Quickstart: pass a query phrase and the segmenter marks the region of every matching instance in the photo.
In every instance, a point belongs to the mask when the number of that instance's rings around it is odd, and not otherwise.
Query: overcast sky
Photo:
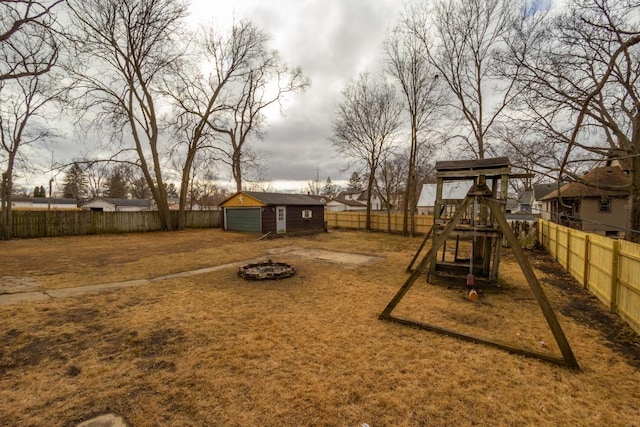
[[[278,190],[302,191],[308,181],[315,180],[317,174],[323,183],[329,176],[333,181],[348,180],[351,173],[343,171],[347,162],[337,156],[330,142],[332,120],[343,89],[363,71],[376,72],[381,68],[381,45],[388,28],[394,24],[402,8],[402,2],[398,0],[234,0],[223,6],[210,0],[192,0],[191,22],[214,22],[227,25],[234,17],[249,19],[272,36],[272,46],[290,66],[299,66],[311,80],[311,86],[305,93],[288,95],[284,117],[270,113],[268,132],[264,141],[258,141],[253,145],[270,156],[265,165],[264,178],[271,181]]]

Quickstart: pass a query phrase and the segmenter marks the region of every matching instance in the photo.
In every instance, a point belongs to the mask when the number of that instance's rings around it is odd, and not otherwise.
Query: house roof
[[[510,166],[510,160],[506,157],[500,157],[496,158],[463,160],[445,161],[436,161],[435,167],[437,171],[450,171],[495,168],[501,168]]]
[[[16,196],[12,196],[12,202],[22,202],[35,204],[46,204],[69,205],[77,205],[77,200],[72,198],[56,198],[38,197]]]
[[[152,202],[148,199],[137,199],[115,198],[103,198],[103,200],[107,201],[117,206],[140,207],[149,207]]]
[[[459,181],[448,181],[443,183],[442,195],[443,199],[453,199],[460,200],[465,198],[469,190],[473,184],[473,181],[469,180],[463,180]],[[437,184],[423,184],[417,206],[423,207],[428,206],[435,206]]]
[[[534,199],[537,200],[541,200],[545,196],[553,191],[558,189],[558,183],[542,183],[533,185]],[[564,185],[566,183],[561,183],[560,186]]]
[[[565,198],[615,197],[624,197],[628,195],[628,192],[623,190],[611,190],[600,188],[604,186],[624,186],[630,184],[630,180],[622,170],[617,166],[607,166],[593,169],[584,175],[582,178],[588,185],[581,182],[572,182],[563,186],[558,190],[554,190],[540,200],[552,200],[560,197]]]
[[[322,202],[307,195],[301,194],[275,193],[265,192],[242,191],[230,197],[220,204],[221,206],[241,193],[267,205],[298,205],[319,206],[323,206]]]
[[[31,199],[33,204],[48,204],[50,203],[60,205],[77,205],[78,203],[76,199],[72,198],[53,198],[39,197],[35,197]]]
[[[532,190],[525,190],[520,193],[517,200],[517,203],[521,204],[532,205],[535,200],[534,197],[534,191]],[[508,201],[510,200],[512,199],[508,199]]]
[[[309,194],[306,196],[314,199],[324,204],[331,200],[330,196],[322,195],[315,195]]]
[[[108,203],[112,204],[116,206],[139,207],[150,207],[151,203],[150,199],[134,199],[118,198],[96,197],[82,204],[83,206],[98,200],[102,200]]]
[[[346,190],[342,190],[344,191],[340,191],[336,197],[336,198],[340,199],[344,199],[347,195],[356,195],[361,196],[359,195],[363,192],[362,190],[356,191]]]
[[[332,200],[327,204],[336,204],[332,202],[334,202],[342,204],[348,206],[359,207],[366,206],[366,204],[357,200],[347,199],[337,198]]]
[[[518,208],[519,204],[518,200],[513,200],[515,199],[508,198],[506,201],[505,208],[508,212],[512,211]]]

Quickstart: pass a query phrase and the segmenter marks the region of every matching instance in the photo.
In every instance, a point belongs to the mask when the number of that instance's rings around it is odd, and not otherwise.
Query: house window
[[[611,199],[607,198],[604,198],[600,200],[599,205],[599,212],[602,213],[610,213],[611,211]]]
[[[302,213],[302,218],[305,219],[311,219],[312,217],[312,211],[310,210],[303,210]]]

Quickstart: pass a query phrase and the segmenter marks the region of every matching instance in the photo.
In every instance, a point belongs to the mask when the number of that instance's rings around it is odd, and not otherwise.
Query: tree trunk
[[[2,199],[2,206],[0,206],[2,210],[3,239],[8,240],[12,238],[12,229],[13,225],[12,216],[12,176],[16,152],[12,150],[9,154],[7,164],[7,170],[2,175],[2,182],[0,186],[0,195]]]
[[[375,177],[374,176],[375,170],[372,169],[369,175],[367,189],[367,205],[366,210],[365,231],[371,231],[371,203],[372,195],[374,188],[374,181]]]
[[[11,220],[11,198],[8,181],[9,181],[9,172],[2,173],[2,182],[0,186],[0,190],[1,204],[0,208],[2,211],[2,235],[3,239],[8,240],[11,238],[12,221]]]
[[[238,192],[242,191],[242,178],[241,161],[241,157],[240,153],[234,151],[232,163],[232,167],[233,177],[236,183],[236,191]]]
[[[413,200],[412,194],[415,180],[415,170],[417,146],[417,126],[415,114],[412,114],[411,121],[411,143],[407,178],[405,188],[403,208],[403,235],[411,235],[413,238],[414,231],[413,227],[409,230],[409,211],[412,210]]]
[[[391,218],[392,204],[390,203],[391,197],[391,190],[387,187],[386,196],[387,196],[386,201],[387,221],[387,234],[391,234],[392,230],[391,229]]]
[[[185,217],[186,201],[190,180],[191,170],[194,158],[196,153],[195,150],[190,150],[185,161],[182,172],[181,186],[179,200],[179,204],[177,224],[177,230],[182,230],[184,227],[186,219]],[[193,203],[193,200],[190,202]]]
[[[415,238],[415,208],[417,204],[418,197],[417,188],[417,181],[415,175],[412,180],[411,198],[409,207],[410,211],[410,236]]]

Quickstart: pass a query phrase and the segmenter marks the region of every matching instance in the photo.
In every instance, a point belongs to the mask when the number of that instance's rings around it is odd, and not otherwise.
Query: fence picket
[[[598,235],[584,233],[582,252],[582,257],[578,256],[578,251],[573,252],[569,273],[613,312],[619,314],[636,332],[640,334],[640,281],[636,278],[640,277],[640,244],[621,240],[613,239]],[[566,234],[579,235],[578,231],[571,231],[567,228],[544,220],[539,220],[543,245],[559,262],[560,235],[566,231]],[[569,243],[568,246],[576,246]],[[555,228],[555,232],[550,231]]]
[[[17,210],[12,212],[12,236],[18,238],[57,237],[63,236],[97,234],[157,231],[163,229],[158,212],[151,211],[141,212],[119,212],[69,211],[52,210],[48,211],[23,211]],[[220,228],[222,219],[220,211],[187,211],[185,228]],[[171,212],[173,224],[177,225],[177,212]]]

